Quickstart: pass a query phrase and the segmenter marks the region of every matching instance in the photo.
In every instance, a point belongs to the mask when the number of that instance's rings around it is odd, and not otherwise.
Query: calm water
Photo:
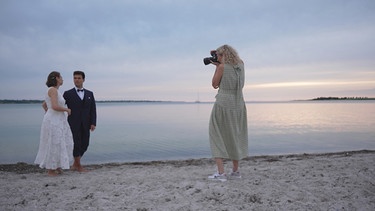
[[[182,159],[211,157],[208,138],[208,121],[213,103],[97,103],[98,123],[96,131],[92,133],[89,149],[83,159],[84,163],[98,163],[140,161]],[[327,152],[368,149],[375,150],[375,101],[330,101],[326,102],[251,103],[247,104],[248,115],[249,143],[250,155],[260,155]],[[40,127],[44,112],[39,104],[0,104],[0,163],[11,163],[22,162],[33,163],[38,149]]]

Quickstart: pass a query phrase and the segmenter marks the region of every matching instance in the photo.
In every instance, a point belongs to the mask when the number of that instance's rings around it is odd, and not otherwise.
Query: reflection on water
[[[151,160],[158,160],[168,158],[177,159],[201,157],[207,157],[209,153],[208,142],[208,118],[210,113],[211,105],[207,104],[155,103],[153,104],[136,103],[119,106],[115,104],[110,104],[99,106],[98,113],[100,113],[100,121],[104,122],[99,125],[92,143],[93,147],[95,144],[97,150],[92,152],[92,154],[100,154],[104,151],[109,154],[116,161],[126,160],[128,161]]]
[[[270,154],[293,153],[325,152],[351,150],[370,149],[375,149],[375,143],[375,105],[373,101],[367,102],[350,101],[348,102],[303,102],[268,104],[263,104],[260,106],[253,104],[248,105],[248,109],[253,108],[249,117],[249,125],[250,141],[254,146],[249,148],[255,154],[262,154],[266,151]]]
[[[210,152],[208,138],[208,122],[213,103],[97,103],[98,121],[97,129],[92,133],[90,147],[84,158],[85,163],[98,163],[196,158],[210,157]],[[375,101],[356,101],[334,102],[299,102],[277,103],[248,103],[249,149],[250,155],[323,152],[368,149],[375,149]],[[0,105],[0,114],[2,118],[0,122],[0,159],[1,163],[27,162],[32,163],[38,150],[40,126],[44,112],[39,105],[24,105]]]
[[[276,133],[285,133],[285,130],[292,132],[323,131],[331,130],[332,131],[362,131],[364,123],[374,124],[373,118],[375,112],[371,112],[375,108],[374,104],[367,103],[364,104],[352,103],[281,103],[276,106],[273,104],[264,104],[260,107],[252,104],[248,105],[254,109],[252,112],[254,118],[250,123],[256,123],[263,128],[267,125],[269,126],[273,126],[273,129],[278,129],[283,131],[273,130]]]

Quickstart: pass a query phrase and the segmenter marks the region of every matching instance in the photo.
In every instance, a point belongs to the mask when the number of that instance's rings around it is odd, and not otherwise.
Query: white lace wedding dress
[[[48,109],[44,116],[41,127],[40,141],[38,153],[36,157],[35,163],[39,165],[41,168],[52,169],[62,168],[63,169],[70,169],[70,163],[73,159],[73,140],[71,130],[67,120],[67,113],[53,110],[51,104],[51,99],[48,95],[48,90],[45,99]],[[64,107],[65,105],[65,101],[62,95],[58,91],[58,102],[59,106]]]

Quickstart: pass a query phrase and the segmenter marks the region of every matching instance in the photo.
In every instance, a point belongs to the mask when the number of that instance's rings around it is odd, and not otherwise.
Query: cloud
[[[246,87],[253,88],[273,88],[292,87],[302,87],[309,86],[307,87],[319,86],[341,86],[360,85],[371,85],[375,84],[375,80],[371,81],[304,81],[292,82],[272,83],[250,85]]]
[[[345,1],[339,0],[329,1],[315,0],[297,1],[293,0],[275,1],[240,0],[235,2],[221,1],[174,1],[170,0],[110,1],[85,0],[79,1],[15,1],[5,0],[0,2],[0,90],[11,90],[17,82],[33,89],[25,90],[19,87],[17,92],[10,94],[6,91],[0,91],[0,98],[43,98],[45,77],[52,70],[59,70],[65,79],[64,89],[73,86],[71,75],[74,70],[84,70],[87,74],[85,85],[95,91],[98,99],[122,99],[128,97],[134,99],[195,100],[198,92],[202,101],[214,99],[215,92],[210,85],[214,67],[203,65],[202,58],[208,56],[210,50],[227,43],[235,47],[245,62],[246,70],[246,80],[249,87],[260,84],[278,84],[332,81],[365,81],[374,78],[375,45],[374,2],[370,0],[356,1]],[[269,88],[248,89],[252,99],[293,98],[305,94],[298,86],[282,86],[283,93],[272,94]],[[315,85],[307,92],[312,95],[322,93],[319,85]],[[362,90],[373,88],[366,84]]]

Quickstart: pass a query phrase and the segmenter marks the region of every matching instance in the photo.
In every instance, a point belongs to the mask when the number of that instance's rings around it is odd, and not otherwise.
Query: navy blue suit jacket
[[[95,99],[93,94],[90,90],[84,89],[84,96],[83,100],[79,97],[77,93],[75,88],[65,91],[63,95],[67,105],[67,107],[71,109],[71,115],[68,116],[68,121],[73,132],[74,131],[79,130],[83,125],[84,130],[89,130],[91,125],[96,125],[96,106]]]

